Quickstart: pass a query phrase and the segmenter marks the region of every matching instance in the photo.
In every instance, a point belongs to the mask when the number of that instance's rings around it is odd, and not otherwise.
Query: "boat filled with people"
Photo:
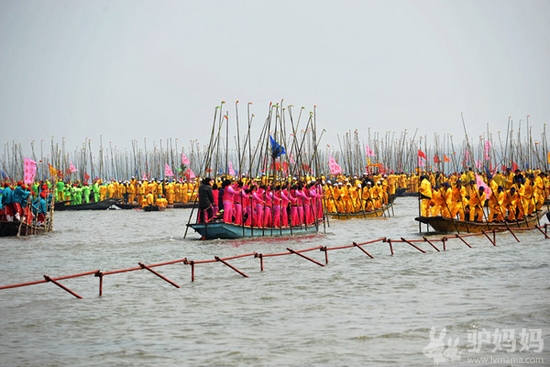
[[[5,181],[2,185],[0,192],[0,237],[23,236],[48,233],[53,230],[53,224],[54,202],[53,197],[47,184],[36,182],[29,184],[19,181],[15,184]]]

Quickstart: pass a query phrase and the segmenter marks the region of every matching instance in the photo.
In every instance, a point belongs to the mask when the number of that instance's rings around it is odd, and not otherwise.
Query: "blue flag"
[[[274,138],[270,135],[271,148],[272,152],[272,159],[276,159],[277,158],[283,154],[286,154],[285,148],[276,142]]]

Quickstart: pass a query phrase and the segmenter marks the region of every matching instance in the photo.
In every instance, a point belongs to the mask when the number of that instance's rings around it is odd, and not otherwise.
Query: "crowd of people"
[[[34,182],[31,186],[20,181],[13,183],[7,181],[0,184],[0,221],[6,221],[11,222],[15,220],[38,225],[39,226],[44,225],[47,216],[51,208],[52,198],[51,187],[46,182]]]
[[[252,180],[245,178],[234,180],[227,178],[216,180],[206,176],[201,182],[198,193],[198,203],[199,210],[197,219],[199,223],[214,221],[218,220],[223,222],[260,228],[282,228],[315,225],[324,216],[322,189],[319,180],[291,180],[279,181],[274,184],[267,183],[265,178]]]
[[[362,177],[341,175],[315,177],[287,178],[274,181],[265,176],[257,178],[241,177],[226,177],[185,180],[139,180],[134,177],[124,181],[111,180],[104,182],[99,178],[90,184],[78,181],[59,180],[52,184],[49,180],[28,184],[7,181],[0,184],[0,220],[11,221],[23,218],[36,218],[39,223],[43,223],[51,205],[52,198],[75,205],[113,198],[126,203],[143,206],[154,205],[165,207],[179,203],[191,203],[198,201],[198,222],[218,220],[239,225],[258,227],[280,227],[312,225],[322,218],[324,213],[353,213],[376,210],[391,203],[393,197],[403,192],[419,195],[420,216],[439,216],[461,220],[495,222],[520,220],[541,210],[550,191],[550,180],[544,171],[536,170],[522,171],[509,169],[492,174],[468,170],[447,175],[437,172],[374,174],[365,173]]]
[[[421,216],[439,216],[461,220],[486,222],[520,221],[541,211],[550,192],[550,181],[546,173],[539,170],[523,172],[519,170],[512,171],[511,169],[493,174],[487,173],[475,173],[471,169],[459,174],[445,175],[434,173],[425,173],[419,177],[420,212]]]
[[[70,202],[71,205],[102,201],[108,199],[117,199],[128,204],[134,204],[143,206],[152,205],[166,206],[178,203],[186,203],[195,201],[198,186],[197,182],[184,180],[179,181],[166,179],[162,180],[153,179],[147,180],[137,180],[134,176],[129,179],[131,180],[119,181],[113,179],[109,181],[105,182],[101,179],[96,179],[92,184],[84,183],[78,181],[74,182],[59,180],[55,185],[56,201],[61,202],[61,201]]]

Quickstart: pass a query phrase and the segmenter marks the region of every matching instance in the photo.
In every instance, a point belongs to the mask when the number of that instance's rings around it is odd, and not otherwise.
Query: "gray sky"
[[[241,121],[245,120],[246,104],[251,101],[256,124],[263,125],[270,101],[306,107],[309,112],[316,104],[318,127],[326,129],[322,144],[338,145],[337,137],[357,129],[362,140],[369,134],[394,132],[398,135],[406,129],[410,138],[418,127],[417,137],[452,134],[458,142],[464,138],[462,112],[470,138],[486,133],[506,132],[510,115],[517,129],[528,114],[533,134],[538,137],[545,123],[550,122],[550,1],[391,1],[307,1],[142,1],[51,1],[1,0],[0,9],[0,143],[19,142],[27,149],[31,141],[60,142],[63,136],[69,149],[82,145],[87,137],[98,147],[100,135],[118,148],[131,147],[131,141],[178,139],[180,147],[195,139],[207,144],[216,105],[224,99],[231,122],[235,115],[235,101],[239,100]]]

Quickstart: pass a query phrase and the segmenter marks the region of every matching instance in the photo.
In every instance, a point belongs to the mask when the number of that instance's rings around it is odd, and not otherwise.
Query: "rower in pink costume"
[[[264,208],[263,219],[262,223],[265,228],[273,226],[272,225],[272,215],[273,197],[273,193],[270,186],[267,186],[264,192],[264,201],[265,203]]]
[[[279,186],[276,186],[274,191],[273,192],[272,202],[273,202],[272,224],[273,227],[277,227],[277,228],[281,227],[282,220],[281,203],[282,205],[281,191]]]
[[[242,217],[243,213],[242,206],[244,193],[243,190],[243,185],[242,181],[237,181],[234,186],[235,190],[236,193],[234,194],[233,201],[233,209],[234,223],[240,225],[242,225]]]
[[[296,195],[296,186],[292,186],[289,193],[288,198],[290,199],[291,209],[291,213],[290,211],[291,217],[291,226],[301,226],[301,223],[299,213],[299,208],[298,210],[300,204],[297,196]]]
[[[263,223],[263,208],[265,204],[264,197],[263,199],[264,193],[264,189],[260,187],[252,192],[252,207],[254,208],[253,215],[253,222],[252,222],[255,227],[262,227]]]

